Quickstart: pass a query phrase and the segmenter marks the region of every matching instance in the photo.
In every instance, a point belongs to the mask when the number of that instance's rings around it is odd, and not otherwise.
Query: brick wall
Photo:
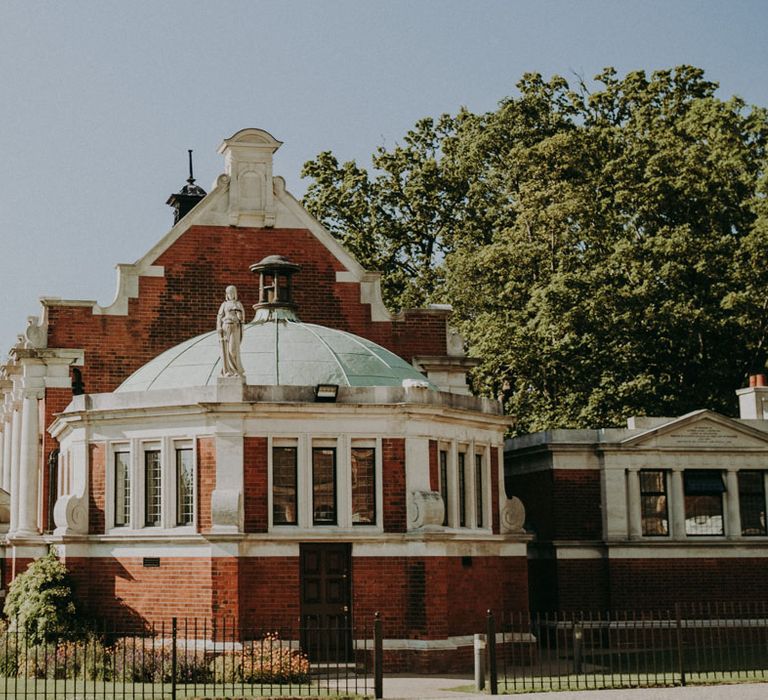
[[[764,603],[768,598],[768,558],[696,558],[612,559],[609,564],[611,605],[615,609],[635,609],[640,608],[673,609],[676,603],[699,603],[728,601]]]
[[[601,495],[600,474],[599,470],[554,470],[553,507],[556,525],[554,535],[556,539],[602,539]]]
[[[84,348],[85,358],[82,376],[88,393],[111,392],[131,373],[164,350],[195,335],[214,329],[217,310],[228,284],[235,284],[250,317],[250,306],[257,301],[257,279],[247,268],[269,254],[283,254],[303,267],[295,282],[295,297],[303,320],[342,329],[367,337],[409,360],[415,355],[444,355],[446,351],[445,313],[425,310],[406,312],[393,321],[370,321],[370,305],[360,303],[360,288],[358,283],[337,283],[334,276],[343,267],[308,230],[255,229],[193,226],[153,262],[164,267],[165,277],[144,277],[139,279],[139,297],[129,300],[127,316],[93,315],[90,307],[50,305],[49,310],[48,347]]]
[[[267,532],[268,528],[267,510],[268,506],[268,475],[268,450],[267,439],[262,437],[245,437],[244,443],[244,532]]]
[[[405,440],[401,438],[383,438],[382,443],[383,495],[383,518],[384,530],[388,532],[405,532],[407,528],[406,495],[405,482]]]
[[[89,534],[103,534],[105,530],[105,481],[106,459],[106,447],[104,443],[94,443],[89,445],[89,504],[88,508],[89,522]]]
[[[198,532],[206,532],[210,530],[212,524],[211,507],[211,494],[215,488],[216,478],[216,461],[215,442],[214,438],[198,438],[197,443],[198,514]]]
[[[521,499],[526,509],[526,521],[535,532],[539,541],[558,539],[569,539],[586,540],[602,538],[602,524],[600,474],[598,470],[545,470],[529,473],[511,475],[508,481],[511,493]]]
[[[478,627],[485,622],[487,610],[491,610],[498,616],[505,612],[528,609],[527,562],[526,557],[501,557],[476,556],[467,558],[455,557],[446,561],[445,572],[448,581],[447,592],[447,636],[457,636],[481,631]]]
[[[558,598],[556,607],[551,609],[557,609],[567,611],[594,610],[606,610],[613,607],[608,582],[608,561],[603,559],[587,559],[585,560],[558,560],[556,566],[558,582]]]
[[[143,558],[133,557],[117,559],[109,557],[95,558],[67,557],[66,564],[74,583],[76,598],[86,614],[99,620],[133,629],[149,624],[169,623],[174,616],[210,620],[212,611],[212,584],[210,559],[162,556],[160,568],[143,567]]]
[[[358,624],[372,620],[375,612],[380,612],[385,637],[403,639],[444,639],[449,636],[461,636],[483,631],[487,608],[497,612],[528,609],[527,561],[525,557],[489,557],[353,557],[353,608]]]
[[[439,491],[439,473],[438,450],[438,442],[430,439],[428,448],[429,460],[430,489],[435,492]]]
[[[226,619],[235,624],[240,620],[240,600],[239,569],[241,560],[236,557],[214,557],[210,562],[211,608],[211,616],[216,620]]]
[[[284,627],[294,627],[300,614],[299,557],[248,557],[240,560],[239,580],[241,624],[247,629],[258,630],[275,630]]]

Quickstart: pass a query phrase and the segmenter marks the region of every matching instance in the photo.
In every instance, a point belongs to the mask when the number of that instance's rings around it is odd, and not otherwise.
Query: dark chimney
[[[192,150],[188,149],[189,163],[189,176],[185,185],[181,189],[179,193],[173,194],[169,197],[166,203],[174,208],[174,225],[180,221],[185,215],[205,197],[207,193],[200,187],[195,184],[195,178],[193,177],[192,156]]]

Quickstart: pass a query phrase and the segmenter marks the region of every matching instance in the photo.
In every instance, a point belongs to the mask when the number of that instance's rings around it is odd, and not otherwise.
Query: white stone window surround
[[[472,531],[491,531],[492,524],[491,511],[490,446],[471,440],[467,441],[455,440],[439,440],[437,448],[438,452],[438,482],[440,466],[440,451],[447,451],[448,499],[444,506],[448,509],[447,528],[454,529],[460,532]],[[477,503],[475,466],[475,455],[482,455],[483,521],[482,527],[478,527],[476,509]],[[460,528],[459,494],[459,469],[458,465],[460,453],[465,455],[465,479],[466,525]]]
[[[368,435],[350,434],[331,436],[319,434],[276,434],[268,436],[268,527],[270,532],[292,535],[301,532],[314,533],[347,531],[358,534],[382,532],[383,527],[383,483],[382,438]],[[297,524],[273,524],[273,447],[297,447]],[[353,447],[372,447],[375,451],[375,475],[376,521],[373,525],[352,524],[352,499],[351,449]],[[336,499],[337,525],[314,525],[313,518],[312,450],[316,447],[334,448],[336,452]]]
[[[350,437],[349,449],[346,455],[348,463],[349,480],[348,481],[350,525],[357,530],[363,531],[380,527],[382,522],[383,498],[382,458],[381,439],[360,437]],[[352,523],[352,478],[351,453],[353,448],[374,449],[374,495],[375,523]]]
[[[67,449],[59,452],[59,463],[57,472],[57,498],[67,495],[72,494],[72,459],[71,450]]]
[[[490,531],[492,527],[491,492],[490,464],[491,464],[490,446],[475,443],[471,454],[475,456],[472,466],[471,490],[472,520],[476,529]],[[480,462],[479,467],[481,471],[482,501],[482,525],[478,525],[477,518],[477,475],[476,471],[478,467],[476,457],[480,457]]]
[[[739,465],[738,454],[724,458],[719,465],[713,466],[694,463],[685,466],[626,468],[626,480],[628,532],[629,538],[652,542],[662,540],[691,541],[695,542],[709,539],[718,541],[733,540],[759,541],[768,539],[767,535],[742,535],[739,499],[738,471],[762,471],[764,475],[764,483],[766,498],[768,498],[768,470]],[[691,469],[699,471],[707,469],[721,474],[725,484],[725,490],[723,494],[723,534],[693,535],[686,533],[685,522],[686,517],[685,508],[684,472]],[[667,483],[667,505],[669,524],[669,535],[662,537],[642,534],[640,498],[639,472],[649,469],[664,471]]]
[[[192,534],[196,532],[198,512],[197,473],[198,465],[194,439],[187,437],[168,436],[160,438],[132,438],[128,440],[111,440],[107,442],[105,454],[105,521],[107,534],[124,535],[129,533],[166,534],[172,531],[174,535]],[[190,449],[192,453],[193,475],[193,523],[189,525],[176,525],[176,449]],[[160,451],[161,475],[161,525],[145,525],[145,453],[154,450]],[[116,452],[129,452],[130,476],[131,488],[130,521],[125,525],[115,525],[115,456]]]
[[[738,499],[739,494],[738,473],[742,471],[749,472],[762,472],[763,490],[763,509],[764,517],[768,518],[768,469],[763,470],[746,468],[736,470],[733,477],[730,477],[730,472],[727,473],[727,478],[732,478],[737,497]],[[738,534],[746,540],[760,539],[768,537],[768,535],[743,534],[743,526],[741,520],[741,509],[739,504],[735,514],[739,522],[734,521]],[[726,487],[729,490],[731,482],[727,482]]]

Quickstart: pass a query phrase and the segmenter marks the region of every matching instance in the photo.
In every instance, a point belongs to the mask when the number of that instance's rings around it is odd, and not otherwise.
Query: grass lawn
[[[127,683],[101,681],[29,679],[0,677],[0,697],[12,699],[54,698],[64,700],[158,700],[171,698],[171,684]],[[361,684],[355,689],[353,681],[346,685],[341,679],[337,686],[335,682],[300,684],[215,684],[177,684],[176,698],[226,698],[232,700],[239,698],[283,698],[320,697],[330,700],[361,700],[372,697],[372,689],[366,694],[366,688]]]
[[[532,676],[500,677],[498,683],[499,693],[567,691],[594,689],[613,689],[643,687],[657,687],[682,685],[679,673],[629,674],[592,674],[547,676]],[[768,678],[767,671],[753,671],[715,672],[692,673],[686,674],[686,685],[705,685],[760,682],[766,682]]]

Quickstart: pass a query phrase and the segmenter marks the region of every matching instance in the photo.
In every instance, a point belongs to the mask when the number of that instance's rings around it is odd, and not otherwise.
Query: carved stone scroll
[[[519,534],[524,533],[525,512],[525,508],[521,500],[515,496],[505,501],[501,511],[500,528],[502,534]]]
[[[444,505],[442,497],[438,492],[432,491],[411,491],[408,503],[408,529],[441,528],[444,517]]]

